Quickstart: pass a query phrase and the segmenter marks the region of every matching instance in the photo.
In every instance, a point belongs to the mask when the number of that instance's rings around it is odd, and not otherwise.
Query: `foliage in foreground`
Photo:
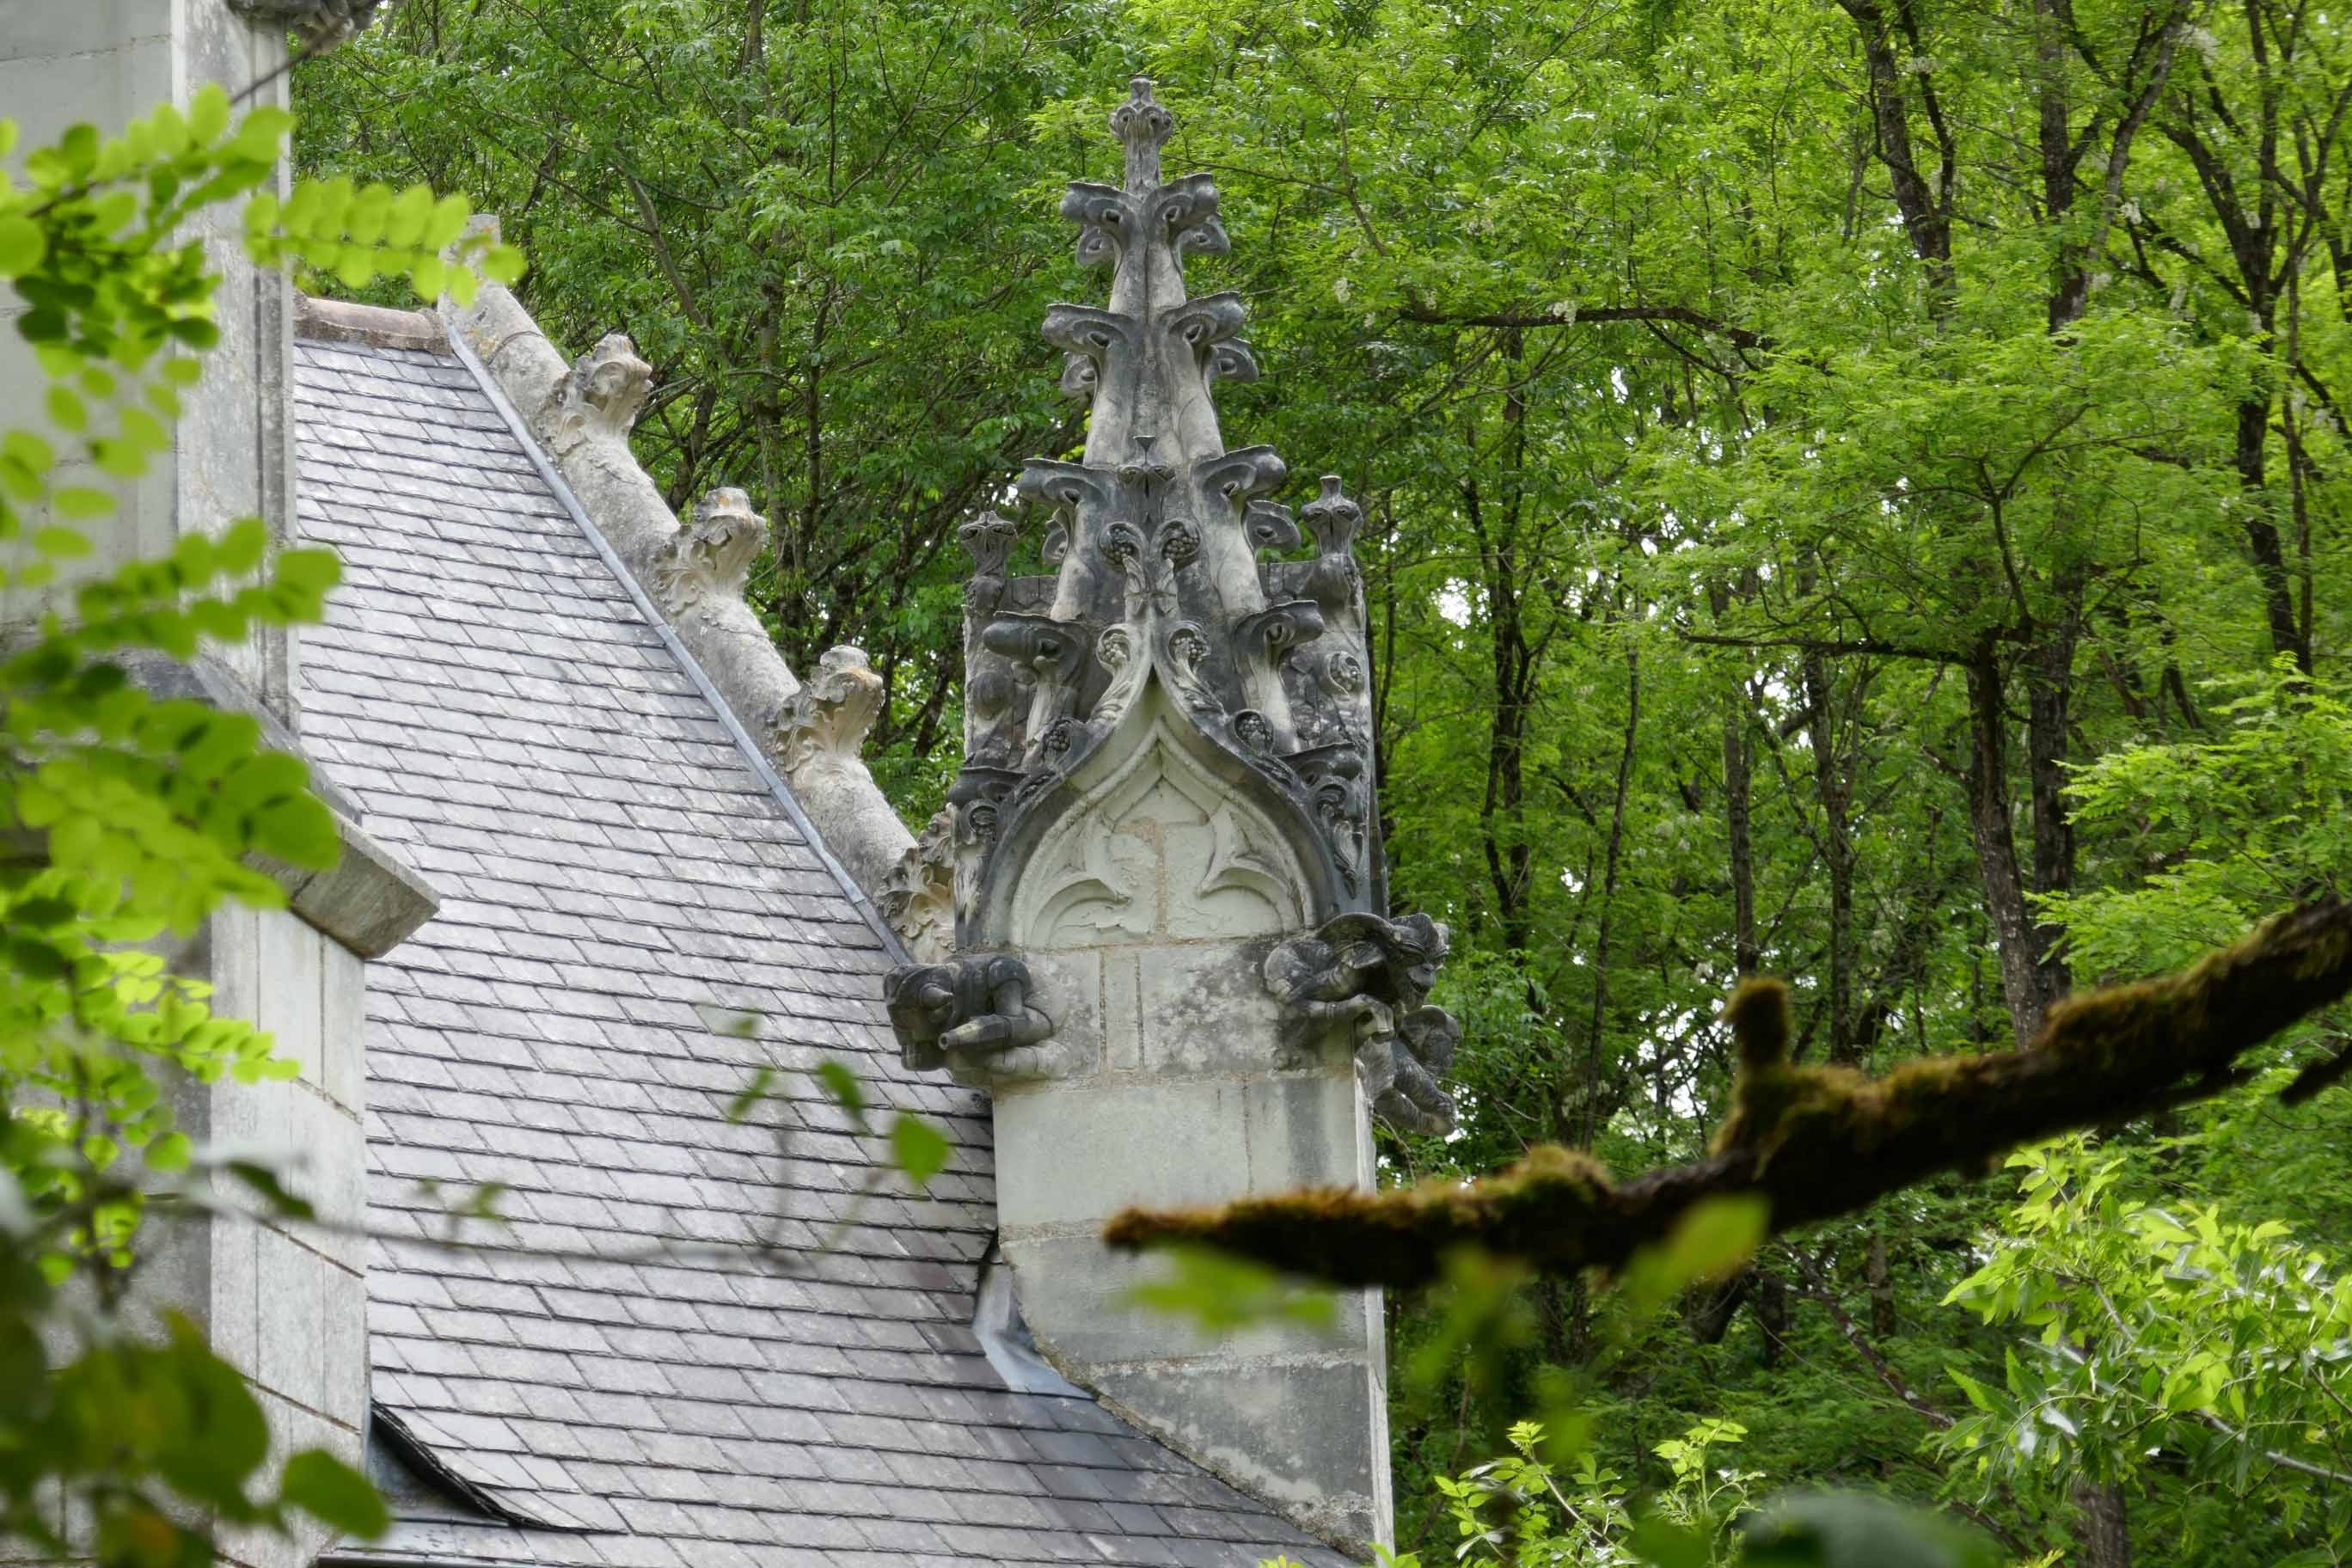
[[[355,282],[398,271],[429,287],[473,288],[471,266],[441,259],[467,216],[462,201],[304,181],[283,205],[268,191],[290,118],[266,107],[234,122],[225,92],[205,89],[184,114],[167,105],[110,139],[84,124],[24,157],[25,183],[0,186],[0,274],[27,308],[16,323],[45,374],[48,434],[0,432],[0,586],[15,615],[38,616],[0,662],[0,1538],[121,1568],[190,1568],[213,1561],[215,1531],[287,1530],[297,1510],[337,1531],[371,1536],[385,1525],[384,1507],[365,1479],[325,1449],[305,1449],[273,1466],[267,1420],[243,1379],[168,1302],[134,1301],[131,1288],[151,1218],[203,1224],[213,1205],[203,1186],[173,1187],[180,1174],[215,1164],[289,1218],[308,1215],[267,1167],[193,1146],[173,1115],[181,1085],[294,1076],[268,1035],[211,1010],[210,987],[176,971],[175,955],[223,902],[282,908],[285,894],[256,859],[325,869],[340,852],[337,828],[297,758],[265,748],[255,717],[147,694],[125,667],[142,654],[180,659],[237,647],[257,628],[318,619],[338,566],[324,551],[277,550],[259,517],[183,534],[168,556],[88,569],[120,490],[149,470],[217,337],[203,231],[221,207],[243,195],[245,250],[266,268],[298,260]],[[511,278],[514,258],[492,253],[482,265]]]

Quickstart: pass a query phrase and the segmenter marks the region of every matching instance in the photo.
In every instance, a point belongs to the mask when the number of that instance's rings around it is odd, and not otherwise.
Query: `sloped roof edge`
[[[846,871],[917,948],[933,911],[914,891],[927,885],[914,840],[857,754],[887,694],[856,647],[834,647],[804,682],[788,665],[743,595],[747,571],[767,537],[743,490],[711,489],[683,520],[635,458],[626,437],[651,387],[651,370],[625,334],[611,333],[568,364],[510,289],[487,284],[470,306],[439,305],[453,343],[464,346],[551,472],[559,476],[629,578],[661,610],[660,621],[688,651],[775,772],[791,781],[799,805]]]
[[[788,784],[745,727],[741,718],[638,579],[581,502],[492,373],[453,326],[446,339],[512,431],[544,483],[570,515],[720,721],[756,776],[770,790],[847,897],[898,963],[910,961],[905,942],[881,914],[864,885],[846,868]]]

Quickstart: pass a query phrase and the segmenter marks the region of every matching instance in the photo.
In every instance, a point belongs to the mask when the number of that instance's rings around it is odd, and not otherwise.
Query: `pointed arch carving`
[[[1098,768],[1082,768],[1065,793],[1067,804],[1040,830],[1021,866],[1003,866],[990,878],[995,908],[981,911],[988,940],[1030,950],[1276,934],[1308,924],[1318,909],[1312,883],[1284,834],[1249,788],[1221,773],[1208,743],[1179,712],[1155,679],[1124,716],[1118,739],[1097,750]]]

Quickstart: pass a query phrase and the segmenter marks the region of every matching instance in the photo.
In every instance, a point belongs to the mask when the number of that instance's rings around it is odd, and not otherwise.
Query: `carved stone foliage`
[[[1154,696],[1149,727],[1117,768],[1057,820],[1025,862],[1009,930],[1019,946],[1040,951],[1124,941],[1187,941],[1275,934],[1301,923],[1309,907],[1297,860],[1271,820],[1208,771],[1171,727],[1172,710],[1164,697]]]
[[[885,999],[908,1068],[927,1071],[948,1066],[950,1052],[986,1055],[1037,1043],[1052,1033],[1052,1021],[1027,1002],[1032,984],[1027,966],[1018,958],[1003,952],[960,955],[937,963],[919,963],[898,967],[886,978]]]
[[[1225,447],[1211,395],[1218,381],[1255,379],[1241,298],[1229,292],[1190,298],[1181,281],[1184,257],[1225,249],[1214,181],[1202,174],[1163,180],[1160,157],[1174,121],[1140,79],[1112,120],[1126,153],[1122,184],[1075,183],[1061,209],[1079,228],[1079,257],[1113,273],[1108,303],[1051,306],[1042,332],[1063,355],[1063,388],[1091,405],[1082,458],[1031,459],[1018,479],[1021,499],[1047,513],[1038,528],[1050,578],[1007,578],[1015,525],[990,511],[965,527],[974,571],[966,597],[967,769],[950,792],[964,916],[991,879],[1020,869],[992,865],[999,845],[1024,838],[1015,826],[1074,809],[1065,783],[1087,767],[1150,685],[1170,692],[1178,721],[1238,764],[1311,862],[1314,908],[1379,908],[1384,896],[1375,839],[1363,620],[1350,544],[1362,515],[1333,479],[1296,515],[1271,497],[1286,482],[1287,466],[1269,447]],[[1312,533],[1315,558],[1289,560]]]
[[[811,678],[781,706],[769,723],[769,753],[780,770],[790,776],[823,762],[855,763],[866,735],[877,717],[886,694],[881,678],[871,669],[863,648],[843,644],[826,651]]]
[[[336,46],[368,27],[386,0],[229,0],[231,9],[258,26],[274,26],[297,31],[309,52],[316,54]]]
[[[1370,913],[1348,913],[1327,921],[1319,930],[1276,943],[1264,962],[1265,984],[1291,1018],[1312,1028],[1344,1024],[1351,1026],[1358,1073],[1377,1113],[1406,1131],[1440,1135],[1454,1126],[1455,1106],[1438,1080],[1450,1068],[1460,1031],[1452,1016],[1425,1000],[1451,942],[1447,927],[1422,913],[1393,921]]]
[[[907,942],[909,952],[928,961],[945,956],[952,948],[955,903],[954,816],[949,809],[937,812],[887,875],[877,900],[884,917]]]
[[[766,522],[751,510],[746,491],[733,487],[710,489],[697,504],[692,516],[659,551],[653,568],[655,597],[665,614],[674,621],[693,613],[708,618],[718,605],[740,599],[751,564],[766,537]]]
[[[611,333],[576,361],[555,392],[556,416],[551,444],[562,451],[584,440],[625,441],[650,390],[651,366],[636,355],[633,341],[623,333]]]

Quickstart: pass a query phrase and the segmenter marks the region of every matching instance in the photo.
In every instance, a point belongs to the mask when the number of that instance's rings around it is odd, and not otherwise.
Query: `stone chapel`
[[[1110,1254],[1097,1234],[1117,1209],[1374,1180],[1372,1119],[1443,1129],[1454,1025],[1425,1001],[1446,933],[1424,917],[1390,920],[1374,794],[1355,505],[1330,479],[1293,511],[1288,469],[1269,447],[1223,445],[1214,384],[1257,376],[1237,295],[1190,296],[1184,258],[1226,247],[1209,177],[1162,175],[1171,116],[1140,79],[1111,119],[1125,178],[1069,188],[1079,262],[1108,273],[1108,304],[1055,306],[1043,332],[1090,419],[1083,454],[1032,460],[993,510],[967,522],[965,763],[939,819],[911,837],[857,757],[885,693],[855,647],[792,671],[740,595],[765,527],[736,489],[674,515],[627,444],[653,373],[619,331],[566,359],[507,289],[487,287],[471,308],[395,310],[303,298],[217,236],[222,340],[169,458],[121,498],[115,560],[246,514],[340,552],[345,572],[325,623],[138,676],[251,711],[310,764],[346,840],[337,869],[289,877],[287,911],[223,911],[184,959],[302,1065],[295,1082],[189,1092],[192,1133],[299,1156],[295,1185],[366,1238],[284,1223],[215,1222],[156,1259],[148,1284],[196,1313],[260,1394],[283,1441],[362,1456],[399,1521],[385,1540],[232,1542],[251,1568],[878,1568],[913,1563],[1343,1564],[1388,1539],[1390,1510],[1382,1302],[1355,1292],[1329,1328],[1260,1327],[1218,1341],[1128,1300],[1149,1264]],[[211,81],[282,101],[289,21],[364,21],[370,0],[0,0],[0,108],[36,146],[79,120],[108,129]],[[948,1167],[919,1194],[809,1074],[826,1059],[852,1067],[877,1116],[912,1111],[949,1133]],[[37,384],[13,333],[0,346],[0,425],[38,425]],[[451,1220],[449,1199],[491,1184],[499,1218]],[[1040,542],[1045,575],[1009,571],[1022,537]],[[739,1099],[764,1068],[777,1090],[743,1114]]]

